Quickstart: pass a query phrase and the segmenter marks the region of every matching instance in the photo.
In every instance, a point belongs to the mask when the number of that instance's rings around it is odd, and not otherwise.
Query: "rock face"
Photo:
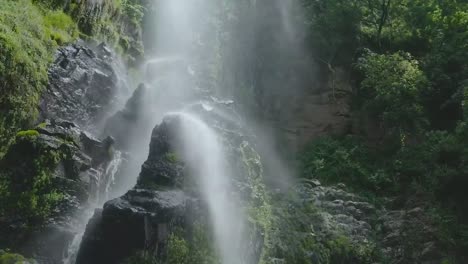
[[[354,243],[359,244],[365,244],[369,242],[373,230],[372,226],[372,217],[377,211],[373,205],[363,201],[364,199],[354,194],[347,192],[341,185],[328,187],[323,186],[316,180],[311,181],[305,181],[301,186],[298,191],[301,195],[305,195],[306,201],[310,201],[318,210],[321,221],[317,222],[314,228],[320,232],[329,233],[334,233],[346,236]]]
[[[31,192],[30,188],[43,188],[35,195],[41,199],[40,192],[56,190],[63,196],[53,207],[41,224],[37,225],[37,219],[30,229],[31,220],[28,215],[8,214],[0,219],[0,248],[13,248],[24,255],[32,257],[43,263],[61,263],[64,256],[74,236],[74,231],[79,222],[76,216],[82,214],[85,207],[90,201],[97,198],[94,193],[107,176],[105,172],[112,158],[112,149],[113,141],[110,137],[102,141],[95,139],[78,128],[74,123],[57,120],[52,120],[41,124],[34,130],[27,131],[24,136],[19,134],[16,142],[10,149],[3,160],[1,166],[2,172],[15,177],[11,185],[18,194]],[[48,177],[44,187],[32,187],[30,182],[35,182],[38,177]],[[51,160],[45,164],[43,160]],[[10,199],[15,199],[13,195]]]
[[[170,233],[175,226],[184,224],[188,203],[188,199],[183,192],[175,190],[165,191],[159,191],[144,189],[135,189],[130,191],[122,197],[110,201],[105,205],[103,210],[97,210],[88,224],[86,233],[81,245],[77,261],[77,263],[81,263],[94,264],[94,263],[111,264],[122,263],[122,261],[139,251],[146,250],[156,254],[163,254]]]
[[[77,258],[77,264],[114,264],[119,263],[141,251],[148,255],[164,262],[167,256],[169,245],[168,238],[182,229],[182,238],[189,244],[197,240],[193,237],[198,224],[209,225],[207,204],[198,188],[198,180],[193,178],[188,165],[183,161],[179,152],[181,142],[179,136],[181,125],[184,120],[180,115],[170,115],[165,118],[162,123],[153,129],[150,146],[149,156],[142,166],[136,186],[121,197],[107,202],[102,210],[97,210],[87,226]],[[235,173],[237,178],[233,179],[233,186],[238,189],[235,195],[242,197],[246,207],[250,208],[263,207],[265,202],[265,188],[262,184],[262,169],[257,154],[243,139],[241,135],[233,132],[234,126],[228,122],[221,122],[221,115],[217,117],[212,108],[205,105],[194,105],[192,111],[207,117],[220,127],[224,127],[219,135],[226,136],[226,145],[237,146],[229,148],[232,152],[232,165],[237,167],[239,173]],[[263,245],[262,224],[256,222],[256,217],[252,216],[253,220],[249,224],[255,227],[249,235],[252,239],[251,243],[246,243],[244,252],[252,259],[259,259]],[[196,250],[199,246],[195,244],[190,250]],[[192,263],[206,263],[199,260]],[[200,155],[210,155],[210,153],[200,153]],[[262,215],[264,211],[259,211],[258,215]],[[205,249],[199,249],[206,255]],[[218,104],[227,105],[226,101]],[[214,241],[211,236],[207,241]],[[207,228],[207,232],[211,232],[211,228]]]
[[[328,81],[317,82],[315,89],[311,89],[303,93],[297,98],[289,116],[279,121],[277,126],[282,130],[289,146],[296,152],[301,150],[309,142],[322,136],[337,135],[343,135],[350,131],[352,127],[351,113],[349,104],[351,89],[349,74],[340,69],[334,69],[328,76]]]
[[[382,237],[381,241],[383,252],[391,261],[391,263],[399,264],[408,263],[419,263],[430,264],[443,263],[446,250],[440,240],[440,230],[428,212],[431,208],[417,207],[412,207],[401,210],[386,210],[380,213],[378,220],[380,224],[380,232]]]
[[[49,70],[49,84],[45,93],[43,94],[40,105],[40,111],[42,119],[49,118],[59,118],[73,121],[83,127],[89,127],[96,124],[100,121],[116,100],[116,96],[118,92],[120,83],[116,69],[117,61],[110,49],[102,44],[93,49],[87,46],[77,43],[59,49],[56,53],[54,62]]]
[[[153,130],[148,160],[143,164],[139,179],[136,187],[128,192],[123,196],[110,201],[105,204],[103,210],[97,210],[88,225],[83,239],[77,259],[77,264],[113,264],[118,263],[140,251],[144,250],[159,256],[163,254],[169,234],[173,231],[176,226],[184,227],[185,219],[190,216],[189,209],[195,204],[195,200],[187,196],[182,190],[182,186],[177,179],[181,179],[184,166],[169,155],[173,151],[172,140],[175,133],[174,126],[166,122],[164,122]]]
[[[443,262],[444,250],[441,246],[436,225],[423,207],[418,207],[413,204],[402,210],[389,210],[385,208],[376,208],[364,198],[348,191],[345,185],[341,184],[334,186],[324,186],[317,180],[303,180],[294,187],[294,193],[298,195],[295,199],[290,200],[285,204],[281,204],[274,210],[279,210],[276,217],[287,221],[280,221],[280,226],[292,232],[298,232],[302,239],[300,243],[295,242],[296,238],[283,234],[280,230],[280,243],[292,243],[280,248],[280,255],[288,256],[288,252],[281,252],[281,250],[292,251],[295,257],[307,254],[311,256],[303,258],[314,263],[328,263],[326,260],[343,258],[339,250],[332,250],[337,248],[337,244],[330,244],[331,241],[348,241],[342,245],[348,245],[348,251],[352,252],[344,262],[331,262],[336,263],[388,263],[396,264],[413,263],[435,264]],[[309,252],[295,251],[303,245],[299,244],[309,241]],[[277,257],[278,263],[288,263],[292,259]],[[287,217],[281,210],[285,205],[292,213]],[[314,241],[319,247],[312,247],[310,241]]]

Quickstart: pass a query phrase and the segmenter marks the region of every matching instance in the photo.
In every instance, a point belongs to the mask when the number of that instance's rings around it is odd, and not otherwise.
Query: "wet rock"
[[[59,49],[56,53],[54,62],[49,69],[49,84],[41,99],[40,108],[41,119],[54,118],[59,118],[72,121],[83,127],[89,127],[97,123],[107,112],[115,100],[119,87],[119,81],[117,73],[114,67],[117,63],[116,59],[105,45],[102,44],[93,49],[87,46],[83,43],[76,43]]]
[[[39,178],[47,177],[44,183],[47,187],[40,192],[57,190],[61,197],[42,221],[30,219],[29,212],[21,213],[7,213],[5,217],[0,218],[0,248],[11,248],[26,256],[35,258],[41,263],[62,263],[62,259],[75,234],[78,223],[76,215],[82,214],[86,205],[94,199],[93,191],[105,175],[106,168],[112,158],[111,151],[113,142],[109,139],[102,141],[89,136],[73,123],[61,120],[47,120],[32,130],[18,134],[16,143],[12,145],[0,165],[2,172],[14,176],[10,191],[20,193],[27,193],[36,187],[30,186]],[[47,194],[37,193],[36,196]]]
[[[77,259],[77,263],[97,264],[116,263],[120,263],[126,258],[143,249],[152,250],[162,250],[169,235],[170,230],[176,225],[181,225],[185,220],[187,213],[187,207],[190,203],[190,198],[186,197],[182,191],[173,190],[165,191],[157,191],[141,189],[134,189],[122,197],[110,201],[106,203],[103,210],[97,210],[87,226],[87,229]]]
[[[200,192],[198,180],[193,178],[190,171],[179,152],[181,141],[179,133],[185,116],[175,114],[165,117],[162,123],[154,128],[152,133],[148,158],[143,164],[135,187],[122,196],[106,203],[102,211],[97,211],[87,226],[78,255],[77,264],[110,264],[119,263],[139,251],[143,251],[163,261],[167,242],[167,236],[176,230],[182,230],[189,242],[196,223],[210,225],[208,219],[207,204]],[[232,135],[223,142],[228,150],[228,155],[232,155],[233,159],[232,166],[238,166],[239,173],[234,173],[233,183],[238,189],[232,198],[245,197],[245,203],[254,206],[264,206],[266,199],[263,192],[265,187],[261,184],[262,170],[258,155],[242,137],[239,133],[234,132],[234,128],[232,124],[221,122],[220,117],[214,119],[210,118],[221,134]],[[242,245],[251,259],[260,258],[264,235],[261,224],[257,223],[248,235],[253,238],[250,242]],[[217,115],[208,111],[205,115]],[[209,155],[212,153],[200,153],[200,155]],[[199,111],[207,111],[200,107]]]
[[[325,236],[328,234],[337,234],[344,235],[357,245],[366,245],[370,243],[369,239],[370,235],[373,231],[372,225],[372,217],[377,211],[372,205],[366,202],[360,197],[344,190],[345,186],[341,184],[334,186],[322,186],[318,180],[312,180],[315,182],[314,187],[310,187],[306,189],[301,190],[302,193],[307,192],[307,195],[312,198],[313,203],[319,211],[323,219],[317,222],[317,228],[323,233],[319,236]],[[368,213],[363,214],[363,210]]]
[[[177,122],[173,120],[167,120],[153,130],[149,156],[142,168],[136,187],[129,191],[125,195],[107,202],[102,210],[97,210],[88,225],[77,258],[77,264],[112,264],[120,262],[139,251],[146,250],[156,255],[163,254],[167,241],[168,236],[176,226],[183,227],[186,219],[190,217],[190,208],[195,207],[195,199],[187,196],[178,180],[183,178],[183,164],[170,157],[173,150],[172,139],[175,126],[170,122]]]

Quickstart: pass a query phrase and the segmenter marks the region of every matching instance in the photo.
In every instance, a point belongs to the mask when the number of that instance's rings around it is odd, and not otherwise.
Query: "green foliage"
[[[342,139],[337,139],[325,137],[315,141],[301,154],[302,176],[308,178],[315,177],[327,184],[341,182],[346,184],[353,189],[361,190],[365,189],[374,192],[391,189],[392,185],[390,184],[393,180],[385,170],[378,169],[379,162],[376,158],[375,153],[357,138],[349,136]]]
[[[43,10],[33,4],[28,0],[13,1],[9,0],[0,0],[0,51],[0,107],[0,155],[5,151],[18,130],[30,126],[32,121],[36,118],[38,101],[41,93],[45,87],[48,79],[47,72],[48,65],[52,58],[53,53],[58,44],[73,40],[76,36],[76,30],[70,22],[70,18],[58,11],[51,12]]]
[[[277,263],[273,260],[281,260],[285,263],[318,264],[363,263],[376,263],[379,259],[372,244],[363,244],[351,242],[348,237],[341,235],[339,231],[335,232],[331,232],[326,230],[319,210],[312,205],[312,202],[305,198],[300,190],[292,190],[287,194],[278,194],[274,198],[272,223],[268,231],[270,234],[270,238],[265,246],[265,255],[262,264]]]
[[[332,240],[326,242],[327,247],[329,251],[329,262],[332,263],[375,263],[376,257],[373,247],[368,245],[356,245],[345,236],[342,235],[337,237]]]
[[[124,15],[136,26],[140,26],[143,18],[144,13],[144,9],[142,5],[136,0],[121,0],[120,8],[121,8]]]
[[[429,0],[332,0],[326,1],[302,0],[307,16],[305,23],[309,28],[310,45],[316,59],[323,62],[328,66],[335,66],[348,67],[354,62],[356,53],[363,49],[370,49],[384,54],[398,52],[409,53],[416,59],[410,59],[411,67],[421,69],[428,80],[424,95],[418,97],[416,103],[422,105],[433,128],[440,129],[453,129],[462,118],[463,112],[461,106],[468,76],[468,11],[468,2],[452,0],[447,1]],[[419,66],[414,65],[415,60],[419,61]],[[403,66],[400,59],[399,65]]]
[[[316,252],[321,255],[324,249],[317,244],[314,236],[312,223],[317,219],[318,215],[316,209],[309,204],[302,202],[294,196],[290,197],[283,197],[274,197],[276,202],[272,207],[273,210],[272,223],[267,231],[270,237],[264,247],[264,256],[262,264],[271,263],[273,258],[284,259],[286,263],[302,263],[306,264],[311,263],[311,259],[307,256],[307,252]],[[319,263],[323,263],[325,256],[319,255]]]
[[[456,251],[456,256],[465,256],[468,238],[464,232],[468,219],[464,202],[467,198],[463,187],[468,183],[467,165],[468,153],[467,147],[466,110],[468,70],[468,5],[467,1],[409,0],[361,0],[345,1],[339,0],[323,1],[303,0],[308,7],[310,31],[319,45],[311,46],[319,51],[316,57],[334,66],[348,67],[353,61],[356,53],[363,54],[357,61],[356,83],[353,103],[359,111],[359,115],[369,117],[383,131],[376,131],[381,140],[376,142],[376,135],[365,135],[373,139],[366,143],[350,144],[349,139],[320,139],[303,153],[301,160],[305,176],[318,178],[327,183],[344,182],[355,190],[377,196],[393,195],[407,202],[412,197],[417,197],[419,203],[435,209],[431,216],[433,221],[440,224],[437,233],[445,247]],[[327,54],[345,54],[348,60],[338,60]],[[348,15],[338,16],[343,10],[348,10]],[[450,257],[450,262],[458,263],[457,258]],[[343,34],[341,28],[348,28],[348,34]],[[378,53],[368,52],[369,48]]]
[[[408,144],[390,153],[383,152],[378,148],[372,148],[350,137],[339,139],[324,138],[317,141],[308,148],[301,156],[301,161],[304,177],[317,178],[328,184],[343,182],[354,190],[370,198],[390,196],[397,196],[404,201],[416,197],[419,206],[425,205],[433,209],[429,221],[437,224],[437,238],[449,252],[458,256],[462,256],[468,247],[468,232],[461,232],[468,229],[468,208],[465,202],[468,198],[465,187],[468,183],[468,129],[468,125],[462,121],[453,132],[441,131],[429,131],[419,136],[417,144]],[[413,247],[412,242],[418,239],[415,234],[405,246],[410,251]]]
[[[166,243],[165,253],[160,256],[155,256],[145,251],[139,252],[124,261],[124,264],[221,264],[219,257],[216,254],[214,249],[213,240],[207,226],[196,221],[190,228],[190,232],[181,228],[176,228],[169,236]]]
[[[16,143],[12,145],[8,153],[0,163],[0,195],[3,201],[0,205],[0,215],[14,217],[19,219],[27,223],[40,223],[51,215],[56,205],[63,199],[63,195],[54,184],[52,180],[52,176],[60,160],[65,159],[71,155],[70,150],[64,145],[63,149],[54,149],[40,143],[37,140],[38,133],[34,130],[19,132],[16,138]]]
[[[34,138],[38,136],[39,136],[39,132],[36,130],[27,130],[25,131],[21,131],[16,134],[16,137],[20,138],[27,137]]]
[[[468,141],[468,125],[464,122],[459,124],[454,133],[450,133],[445,131],[435,131],[427,132],[425,136],[421,138],[421,143],[407,148],[402,148],[396,156],[392,167],[393,173],[399,175],[399,181],[402,186],[410,185],[409,183],[415,182],[424,188],[427,192],[432,193],[437,200],[443,203],[445,207],[463,218],[468,220],[468,208],[464,202],[468,197],[464,188],[468,182],[468,151],[467,147]]]
[[[178,158],[176,153],[172,152],[169,152],[165,154],[165,156],[166,160],[167,160],[172,163],[177,163],[179,159]]]
[[[168,254],[167,264],[185,264],[194,263],[192,262],[191,261],[191,257],[190,253],[189,246],[186,240],[174,234],[171,234],[169,238],[168,243],[167,256]]]
[[[80,30],[85,38],[93,37],[106,42],[124,55],[135,57],[140,57],[143,53],[143,46],[140,39],[141,27],[144,11],[144,7],[139,1],[133,0],[121,0],[103,1],[99,9],[92,8],[93,4],[88,1],[82,1],[72,0],[65,10],[77,23]]]
[[[13,253],[11,253],[8,251],[0,250],[0,264],[23,264],[34,263],[34,261],[30,259],[27,259],[21,255]]]
[[[76,23],[72,19],[72,18],[61,11],[48,11],[44,18],[44,22],[46,29],[47,33],[50,35],[51,39],[55,41],[59,46],[65,43],[69,43],[78,37],[78,29]]]
[[[357,94],[357,100],[361,102],[360,108],[367,114],[376,119],[389,135],[397,133],[401,136],[419,131],[426,126],[426,120],[424,114],[421,97],[422,93],[427,86],[427,82],[424,74],[420,69],[417,61],[412,59],[409,54],[398,53],[390,55],[380,55],[370,52],[359,59],[358,68],[362,71],[364,78],[360,84]]]

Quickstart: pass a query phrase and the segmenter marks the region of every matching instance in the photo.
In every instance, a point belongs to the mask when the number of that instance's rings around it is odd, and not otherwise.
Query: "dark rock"
[[[440,230],[437,229],[437,225],[429,213],[420,207],[387,211],[382,211],[378,220],[380,224],[380,230],[382,238],[381,243],[385,250],[383,251],[386,257],[392,261],[389,263],[442,263],[445,255],[447,255],[446,249],[442,246],[443,244],[439,237]]]
[[[85,208],[94,198],[93,191],[98,189],[97,185],[106,177],[105,173],[107,166],[112,159],[111,151],[113,142],[111,138],[101,141],[90,136],[73,123],[61,120],[46,120],[28,135],[24,136],[18,136],[16,143],[12,145],[0,165],[3,173],[15,175],[13,185],[18,193],[26,192],[30,189],[35,177],[44,177],[43,171],[52,171],[48,176],[51,190],[57,190],[64,196],[52,209],[47,218],[39,222],[36,220],[32,222],[25,216],[12,213],[0,219],[0,248],[10,248],[26,256],[35,258],[41,263],[62,263],[63,256],[76,233],[76,229],[79,225],[76,215],[83,214]],[[52,159],[57,159],[57,164],[46,170],[42,168],[38,171],[37,162],[48,157],[47,155],[53,155]]]
[[[126,258],[143,249],[161,251],[164,247],[170,231],[175,225],[182,225],[187,214],[187,207],[191,200],[181,191],[157,191],[134,189],[122,197],[110,201],[106,203],[103,210],[97,210],[87,226],[87,229],[78,256],[76,263],[97,264],[110,264],[120,263]]]
[[[176,117],[165,118],[165,121],[154,129],[152,134],[149,154],[148,158],[142,166],[142,170],[138,179],[137,186],[143,187],[149,184],[154,184],[159,186],[178,187],[182,187],[183,175],[183,168],[181,164],[175,160],[171,160],[170,155],[174,155],[174,148],[177,143],[173,141],[178,133],[177,129],[180,120]]]
[[[175,226],[183,226],[190,214],[189,209],[194,206],[195,199],[188,197],[174,180],[182,178],[183,165],[173,160],[168,159],[167,155],[172,151],[171,139],[174,126],[168,120],[153,130],[149,156],[143,167],[136,187],[128,192],[123,196],[107,202],[102,211],[97,210],[88,225],[77,258],[77,264],[83,263],[90,264],[111,264],[120,263],[126,258],[141,250],[147,250],[156,254],[162,254],[168,236]]]
[[[106,113],[110,108],[116,97],[119,87],[119,79],[114,67],[117,63],[115,58],[107,47],[102,44],[95,48],[94,50],[84,45],[78,44],[73,44],[59,49],[55,56],[55,61],[49,69],[49,84],[41,99],[40,108],[41,119],[54,118],[61,118],[66,120],[70,120],[84,127],[88,127],[97,123]]]
[[[136,186],[121,197],[107,202],[102,211],[97,211],[87,227],[78,255],[77,264],[112,264],[119,263],[139,251],[143,251],[164,261],[167,243],[167,236],[177,230],[183,230],[184,237],[190,244],[190,234],[195,228],[195,224],[209,225],[207,205],[199,191],[197,179],[192,178],[190,164],[184,162],[184,156],[180,153],[182,141],[179,134],[188,117],[183,114],[174,114],[165,117],[162,123],[154,128],[152,132],[148,157],[142,166]],[[229,107],[230,102],[213,103],[208,105],[198,104],[193,105],[191,110],[217,132],[224,139],[223,143],[227,153],[233,173],[232,184],[236,190],[231,193],[233,199],[241,201],[245,204],[265,208],[266,195],[264,191],[262,169],[259,156],[247,142],[240,132],[241,127],[229,116],[228,120],[222,120],[227,116],[226,112],[218,111],[216,107]],[[242,245],[247,259],[260,259],[265,228],[261,223],[248,222],[250,242]],[[131,99],[125,109],[131,109],[134,105]],[[209,155],[212,153],[200,153],[200,155]],[[121,117],[125,116],[123,111]]]

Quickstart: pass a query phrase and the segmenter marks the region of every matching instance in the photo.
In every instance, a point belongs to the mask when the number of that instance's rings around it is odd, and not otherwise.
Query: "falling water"
[[[86,223],[90,219],[93,214],[95,209],[101,207],[108,200],[111,193],[111,187],[115,179],[115,175],[120,167],[122,160],[120,151],[114,151],[112,160],[107,164],[103,167],[99,168],[96,172],[96,183],[97,185],[89,200],[89,205],[83,213],[82,215],[76,216],[80,219],[79,223]],[[79,229],[68,247],[67,252],[64,252],[63,261],[64,264],[74,264],[85,230],[84,226],[79,228]]]
[[[255,20],[268,19],[275,20],[277,17],[257,18],[255,1],[251,0],[237,3],[248,13],[240,12],[236,15],[225,11],[226,6],[236,5],[228,1],[214,0],[154,0],[156,10],[153,14],[155,22],[153,26],[155,35],[153,41],[154,53],[148,56],[141,70],[145,79],[141,80],[148,87],[141,105],[142,115],[129,131],[127,140],[132,159],[126,166],[124,183],[111,195],[115,197],[124,193],[135,185],[141,164],[145,161],[149,151],[148,147],[152,128],[163,120],[165,115],[176,115],[182,120],[179,150],[190,169],[189,173],[196,177],[202,198],[208,205],[210,221],[215,238],[214,244],[221,258],[223,264],[252,264],[243,251],[248,243],[244,236],[248,232],[246,223],[247,219],[237,200],[232,187],[233,172],[229,169],[225,145],[221,136],[189,107],[203,99],[214,100],[207,95],[223,96],[236,93],[225,92],[229,89],[216,79],[225,73],[225,81],[231,78],[248,78],[240,73],[254,68],[255,45],[255,23],[264,22]],[[253,24],[242,28],[244,39],[239,40],[240,44],[228,43],[235,54],[223,58],[220,52],[224,30],[229,30],[221,25],[223,19],[235,19],[249,21]],[[274,0],[275,5],[284,12],[281,13],[282,26],[288,35],[295,34],[288,15],[291,0]],[[79,234],[75,239],[64,264],[72,264],[83,234]],[[111,185],[107,182],[101,192],[101,199],[113,198],[107,196]],[[107,169],[110,182],[118,167],[111,164]],[[274,164],[281,164],[272,151],[267,152]],[[231,86],[236,87],[241,83],[255,82],[250,80],[234,80]],[[206,111],[212,110],[210,105],[202,105]],[[283,170],[275,169],[277,174],[286,174]],[[226,67],[221,74],[215,68],[222,68]],[[289,49],[292,45],[278,45]],[[254,70],[247,75],[254,76]],[[282,35],[277,38],[288,38]],[[232,103],[225,101],[220,103]]]
[[[213,229],[216,239],[215,243],[220,254],[223,264],[236,264],[247,263],[241,250],[243,241],[242,234],[244,234],[243,225],[245,221],[239,206],[239,202],[234,198],[231,183],[231,177],[223,147],[221,140],[217,133],[199,118],[195,115],[186,112],[172,113],[180,117],[182,122],[180,134],[181,145],[180,148],[183,158],[191,169],[191,173],[195,176],[199,183],[200,192],[207,203],[209,208],[211,221],[213,225]]]

